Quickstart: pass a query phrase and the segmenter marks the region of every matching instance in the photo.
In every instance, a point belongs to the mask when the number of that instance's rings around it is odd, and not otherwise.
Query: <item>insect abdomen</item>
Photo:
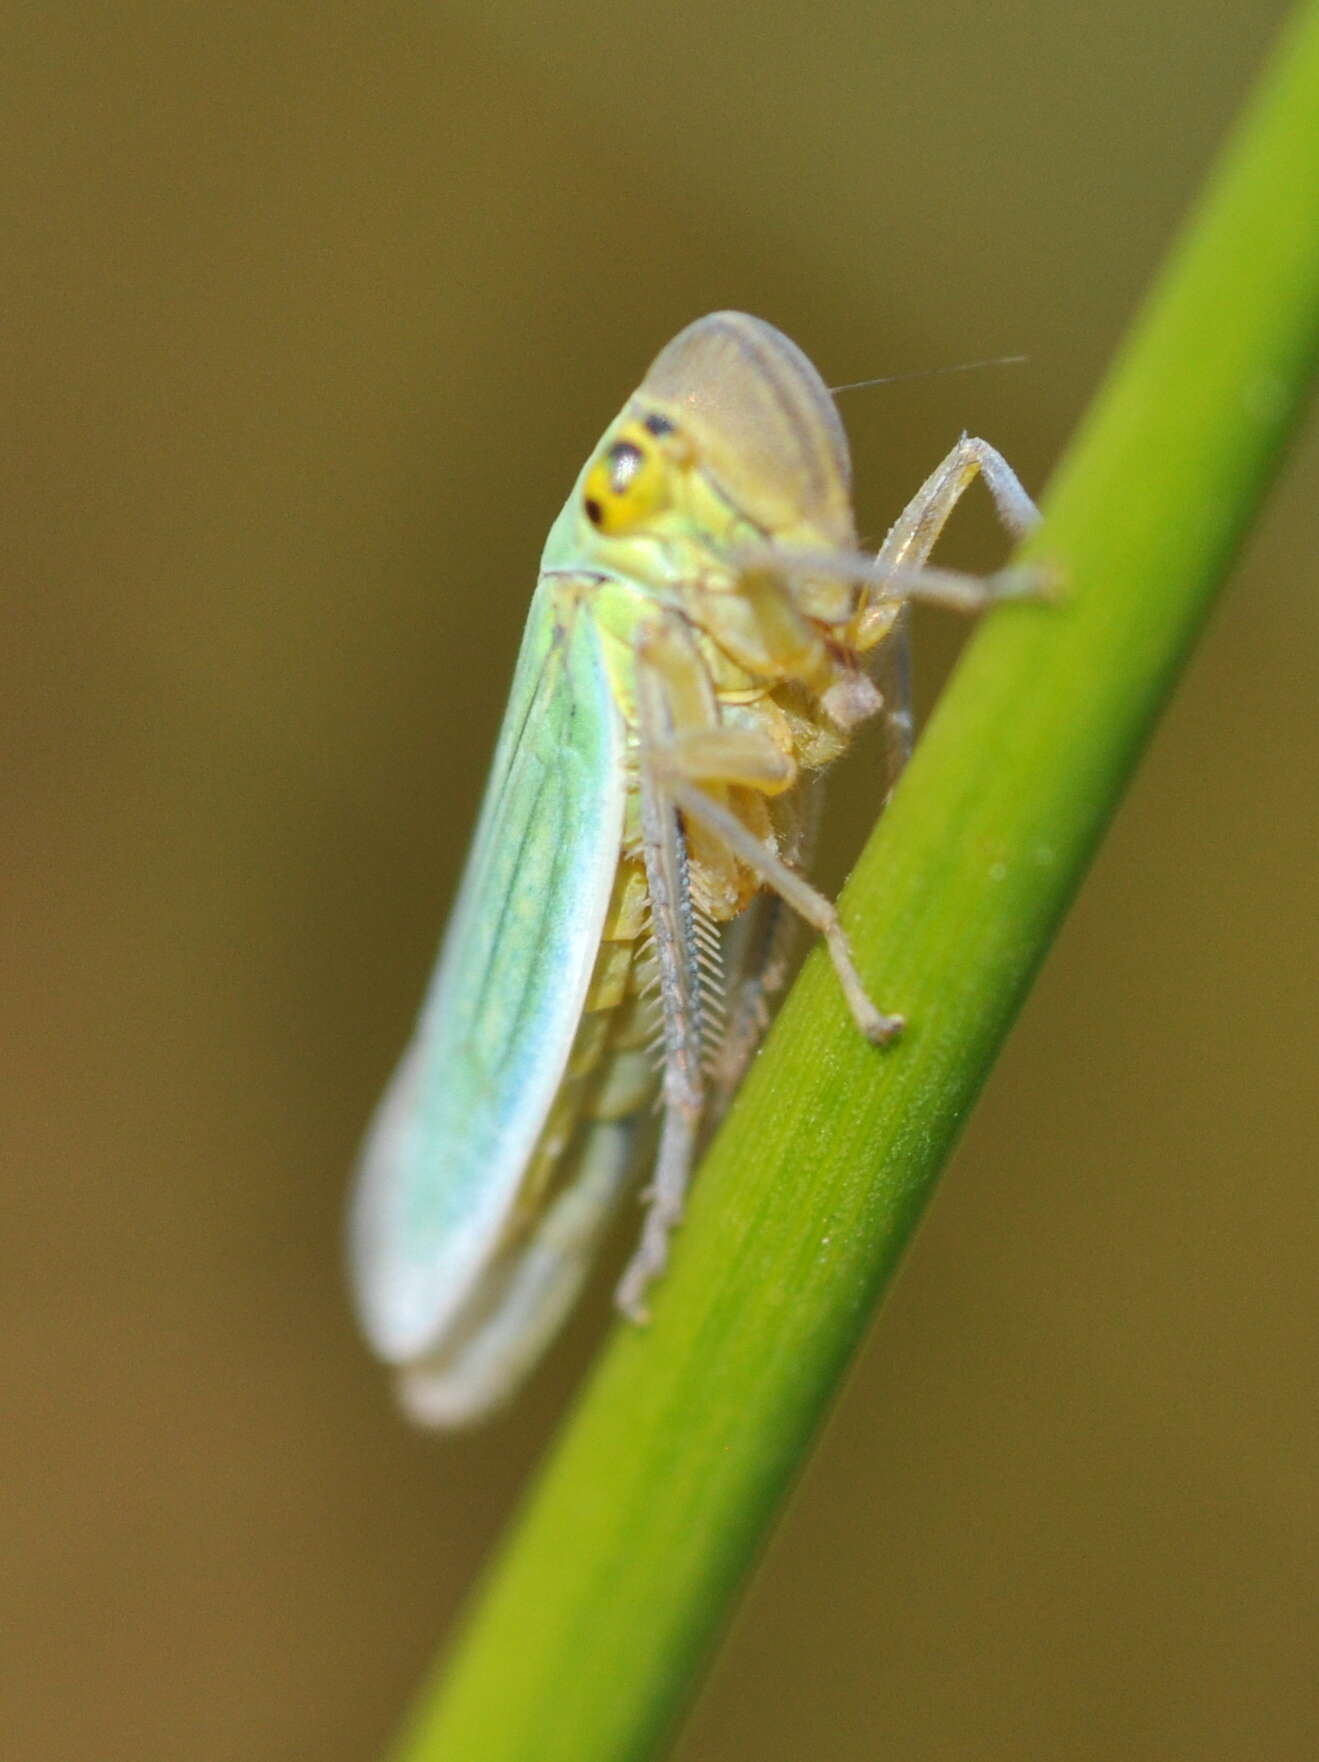
[[[598,953],[565,1073],[530,1161],[517,1209],[521,1219],[538,1213],[575,1165],[574,1138],[595,1123],[626,1121],[649,1110],[659,1081],[652,1049],[655,1013],[648,991],[645,940],[648,924],[648,899],[642,860],[625,855],[620,861]]]

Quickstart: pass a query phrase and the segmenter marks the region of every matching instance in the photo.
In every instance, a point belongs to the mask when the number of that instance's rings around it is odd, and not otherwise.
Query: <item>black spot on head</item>
[[[674,424],[668,419],[658,412],[652,412],[644,418],[644,425],[648,432],[657,437],[663,436],[673,432]]]
[[[619,441],[610,446],[607,455],[610,467],[610,487],[613,493],[620,495],[624,493],[645,463],[645,456],[640,448],[631,442]]]
[[[599,501],[592,497],[587,497],[584,505],[586,514],[591,523],[597,527],[601,526],[604,517],[603,510]]]

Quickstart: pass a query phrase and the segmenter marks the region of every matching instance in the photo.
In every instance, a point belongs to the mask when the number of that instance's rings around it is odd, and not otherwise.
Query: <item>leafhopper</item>
[[[617,1292],[622,1311],[641,1321],[648,1287],[664,1268],[694,1159],[756,1046],[785,967],[785,929],[797,916],[823,936],[858,1030],[881,1046],[902,1028],[868,996],[834,906],[804,879],[822,775],[861,721],[882,713],[893,775],[909,749],[905,604],[914,594],[970,609],[1031,588],[1019,570],[981,579],[929,566],[929,554],[959,496],[978,475],[1014,537],[1035,524],[1035,507],[1000,454],[965,435],[924,483],[873,556],[856,546],[847,440],[827,386],[800,349],[766,321],[727,311],[697,320],[666,346],[587,462],[548,537],[476,835],[419,1023],[366,1139],[351,1215],[351,1273],[370,1345],[395,1371],[404,1408],[423,1425],[456,1426],[478,1419],[508,1399],[563,1319],[639,1163],[654,1157],[642,1235]]]

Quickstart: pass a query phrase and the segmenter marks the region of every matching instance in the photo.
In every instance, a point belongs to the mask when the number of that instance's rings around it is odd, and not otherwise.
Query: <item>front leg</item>
[[[1038,509],[1003,456],[983,439],[963,435],[913,496],[889,532],[875,559],[874,572],[881,585],[876,602],[863,615],[856,646],[864,651],[883,639],[894,622],[893,600],[904,596],[926,598],[972,610],[996,597],[1011,597],[1022,590],[1013,577],[998,578],[1003,585],[997,595],[993,589],[994,578],[976,588],[971,581],[947,571],[927,569],[929,558],[953,510],[971,484],[979,477],[988,489],[999,521],[1013,540],[1023,539],[1041,520]],[[893,590],[886,595],[882,583],[888,576]],[[921,587],[922,575],[929,585]]]
[[[954,507],[968,487],[980,476],[988,489],[1001,524],[1013,539],[1023,539],[1040,521],[1038,510],[1005,458],[987,442],[964,434],[922,485],[892,527],[878,554],[879,566],[922,566],[928,559]]]
[[[876,559],[877,569],[923,568],[961,496],[978,475],[988,488],[1001,524],[1015,540],[1024,537],[1039,522],[1039,512],[1009,464],[997,450],[979,438],[963,435],[918,491],[888,533]],[[911,754],[914,735],[910,680],[910,612],[904,604],[883,613],[892,620],[879,641],[875,677],[882,697],[887,796],[892,792]],[[863,628],[858,646],[864,649],[875,645]]]

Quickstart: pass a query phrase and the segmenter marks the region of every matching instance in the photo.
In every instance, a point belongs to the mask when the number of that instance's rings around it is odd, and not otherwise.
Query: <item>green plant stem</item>
[[[846,1017],[827,963],[812,956],[703,1171],[649,1330],[619,1328],[475,1603],[451,1661],[421,1705],[399,1755],[409,1762],[619,1762],[653,1756],[670,1731],[922,1208],[1269,479],[1299,408],[1319,347],[1319,8],[1307,6],[1293,24],[1109,381],[1051,488],[1035,553],[1060,566],[1068,587],[1059,604],[1005,606],[975,636],[898,794],[844,894],[843,911],[873,993],[909,1017],[905,1039],[885,1054],[864,1046]]]

